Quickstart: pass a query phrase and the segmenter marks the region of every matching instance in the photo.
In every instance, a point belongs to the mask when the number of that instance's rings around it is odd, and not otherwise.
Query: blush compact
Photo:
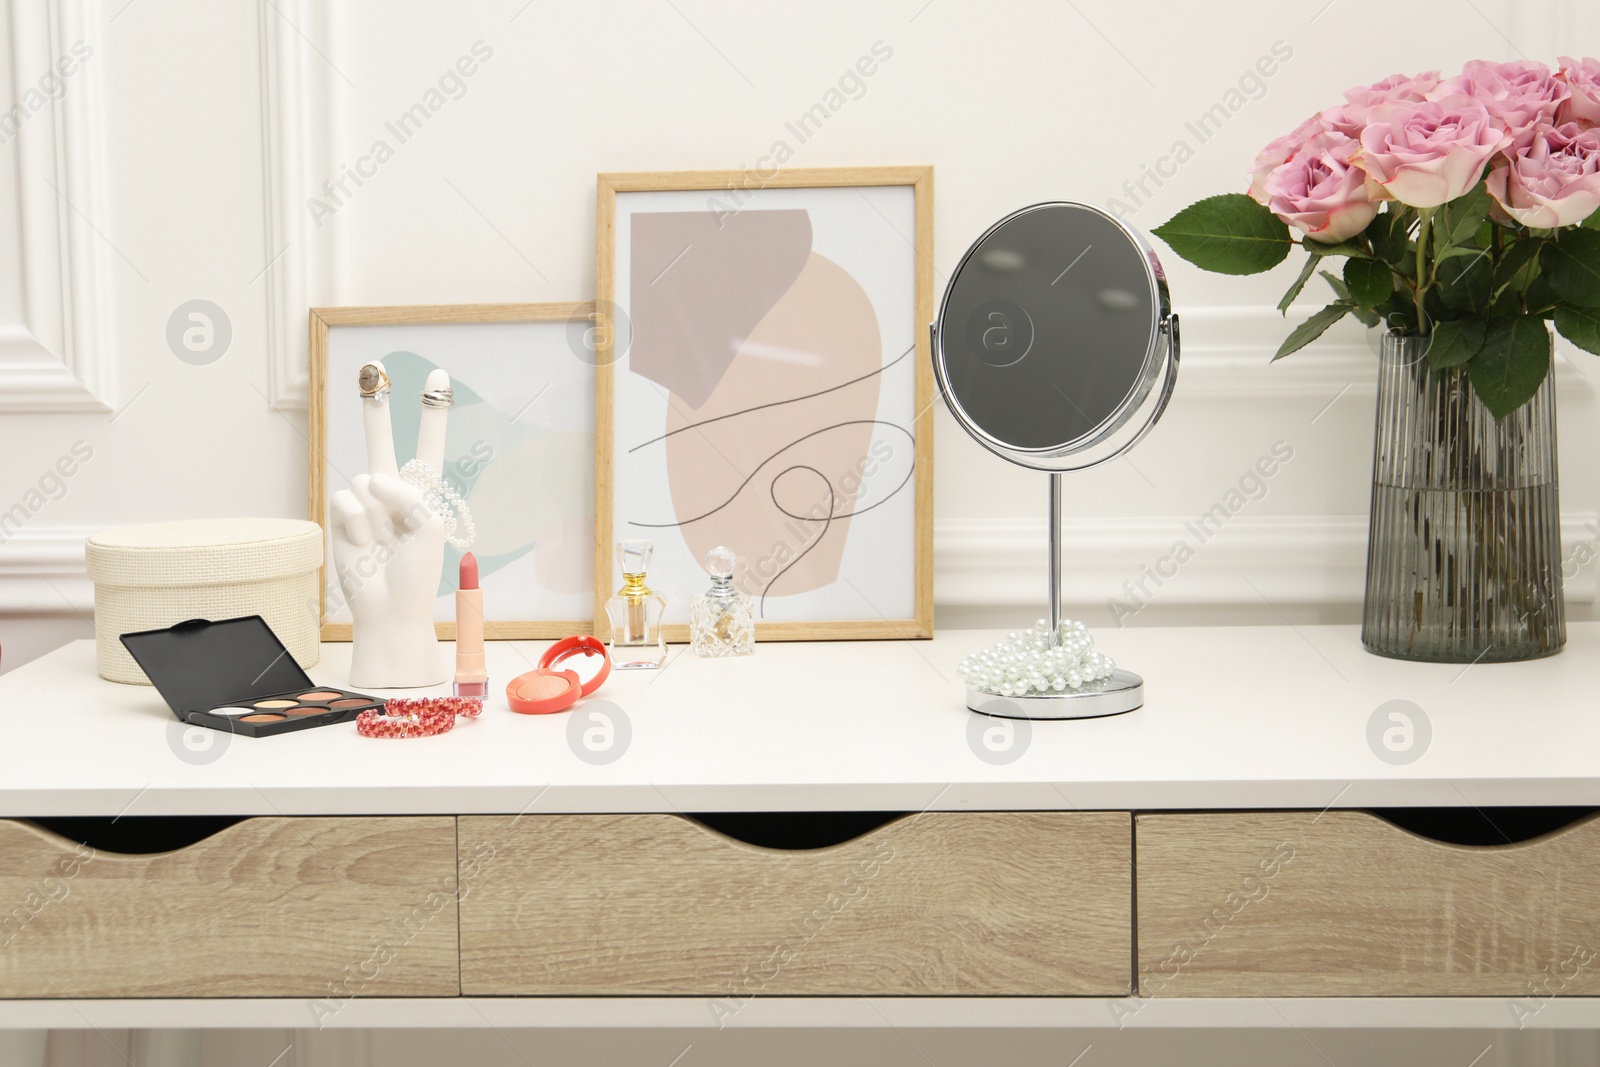
[[[525,714],[547,714],[568,710],[582,697],[590,696],[605,682],[613,666],[605,643],[590,635],[577,635],[554,642],[541,657],[538,668],[515,677],[506,688],[508,704],[513,711]],[[559,669],[561,665],[576,659],[583,670]]]
[[[122,643],[180,721],[252,737],[268,736],[353,720],[363,710],[384,708],[385,699],[313,683],[260,615],[216,621],[191,619],[168,628],[120,635]]]

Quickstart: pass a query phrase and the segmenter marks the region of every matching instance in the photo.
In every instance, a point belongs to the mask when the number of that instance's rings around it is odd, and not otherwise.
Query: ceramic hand
[[[352,617],[352,663],[349,683],[356,688],[409,688],[441,684],[449,678],[448,665],[436,638],[432,616],[442,571],[445,522],[426,502],[420,488],[399,479],[388,400],[365,396],[361,400],[368,458],[368,473],[353,478],[351,488],[337,493],[330,499],[331,535],[335,567]],[[436,471],[442,470],[448,409],[423,405],[416,458]],[[449,389],[449,375],[436,368],[427,378],[427,390]]]

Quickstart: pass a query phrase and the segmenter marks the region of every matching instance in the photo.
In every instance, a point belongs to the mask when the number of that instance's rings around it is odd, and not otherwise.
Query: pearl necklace
[[[441,477],[440,472],[428,464],[413,458],[400,471],[400,479],[420,489],[427,507],[443,519],[446,539],[460,551],[469,548],[475,539],[475,525],[470,511],[464,499]],[[461,537],[456,535],[458,520],[462,531]]]
[[[1056,641],[1052,643],[1048,621],[1040,619],[1030,631],[1009,633],[1006,638],[990,648],[966,657],[956,670],[968,685],[981,691],[1001,696],[1022,696],[1087,688],[1111,676],[1116,666],[1111,658],[1093,650],[1093,640],[1082,621],[1063,620]]]

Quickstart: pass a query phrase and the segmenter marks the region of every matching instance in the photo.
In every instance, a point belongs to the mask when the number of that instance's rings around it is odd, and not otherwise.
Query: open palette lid
[[[186,621],[165,629],[122,634],[121,642],[177,716],[183,720],[188,713],[231,704],[246,704],[257,700],[315,686],[261,615],[216,621],[200,619]]]

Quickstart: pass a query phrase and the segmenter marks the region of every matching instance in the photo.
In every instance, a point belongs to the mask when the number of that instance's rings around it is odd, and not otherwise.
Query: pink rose
[[[1557,113],[1557,122],[1564,123],[1575,121],[1588,127],[1600,124],[1600,61],[1590,58],[1575,60],[1569,57],[1560,57],[1561,70],[1555,76],[1569,86],[1570,96]]]
[[[1553,123],[1560,106],[1571,96],[1567,83],[1554,77],[1545,64],[1529,61],[1498,63],[1474,60],[1466,64],[1461,75],[1441,82],[1427,98],[1453,110],[1479,105],[1514,137],[1541,123]]]
[[[1366,105],[1354,104],[1346,104],[1327,109],[1318,116],[1325,127],[1353,140],[1358,140],[1371,119],[1374,111]],[[1385,106],[1380,105],[1380,113],[1387,110]]]
[[[1304,121],[1292,132],[1274,140],[1261,150],[1253,166],[1249,194],[1261,204],[1267,205],[1268,201],[1264,183],[1271,172],[1288,161],[1313,137],[1326,131],[1328,127],[1324,123],[1320,115],[1314,115]]]
[[[1366,126],[1385,117],[1397,105],[1419,103],[1425,101],[1427,93],[1435,88],[1439,81],[1438,72],[1427,72],[1414,77],[1396,74],[1369,86],[1352,88],[1344,93],[1348,102],[1322,112],[1321,117],[1326,126],[1354,139],[1359,139]]]
[[[1480,106],[1452,108],[1431,101],[1394,108],[1388,115],[1365,128],[1354,161],[1382,186],[1387,196],[1412,207],[1433,208],[1462,195],[1477,183],[1491,157],[1511,141],[1505,130]]]
[[[1344,93],[1349,104],[1367,107],[1398,103],[1421,103],[1427,98],[1427,94],[1438,86],[1440,79],[1439,72],[1433,71],[1413,76],[1395,74],[1369,86],[1352,88]]]
[[[1486,182],[1489,193],[1509,217],[1528,227],[1553,228],[1580,223],[1600,206],[1600,129],[1582,129],[1576,122],[1557,127],[1539,126],[1508,153],[1509,163],[1491,170]]]
[[[1286,223],[1303,232],[1308,239],[1324,243],[1337,243],[1360,233],[1372,221],[1377,209],[1366,174],[1350,161],[1360,144],[1334,131],[1325,131],[1306,142],[1290,159],[1273,170],[1265,180],[1266,205]]]

